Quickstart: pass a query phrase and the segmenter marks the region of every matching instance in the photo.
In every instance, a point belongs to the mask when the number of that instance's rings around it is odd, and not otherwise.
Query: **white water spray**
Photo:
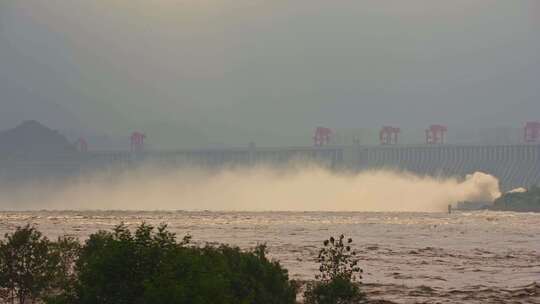
[[[66,185],[44,195],[32,195],[32,200],[23,199],[14,204],[5,198],[0,201],[2,209],[104,209],[127,210],[223,210],[246,211],[394,211],[437,212],[446,210],[446,206],[460,201],[494,201],[500,194],[497,178],[478,172],[468,176],[463,181],[456,178],[437,178],[390,171],[366,171],[356,174],[337,173],[317,166],[306,166],[283,169],[263,166],[261,167],[225,169],[216,172],[197,168],[187,168],[175,170],[167,170],[147,168],[126,172],[113,178],[99,175],[84,179],[74,184]],[[25,191],[37,191],[33,187]]]

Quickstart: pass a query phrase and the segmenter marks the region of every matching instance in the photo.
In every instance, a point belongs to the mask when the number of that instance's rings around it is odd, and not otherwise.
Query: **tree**
[[[166,225],[156,229],[143,223],[133,234],[123,225],[117,226],[113,232],[101,232],[91,235],[83,247],[77,264],[78,278],[76,303],[101,304],[113,303],[146,304],[156,303],[165,304],[210,304],[214,303],[229,304],[294,304],[296,296],[296,287],[288,278],[287,271],[277,263],[267,259],[264,246],[259,246],[255,251],[245,252],[237,248],[224,245],[199,247],[189,246],[190,236],[177,243],[174,233],[167,232]]]
[[[123,224],[116,226],[112,232],[101,231],[91,235],[82,248],[76,267],[78,274],[77,295],[78,303],[125,304],[141,303],[145,290],[144,285],[145,281],[154,275],[164,256],[177,247],[177,243],[174,234],[168,232],[165,224],[158,228],[157,233],[154,227],[143,223],[133,233]]]
[[[266,256],[266,248],[263,244],[249,252],[245,252],[236,247],[222,245],[218,247],[208,246],[201,248],[194,247],[178,249],[163,261],[159,271],[147,281],[144,303],[189,304],[210,304],[214,303],[227,304],[256,304],[260,303],[269,304],[291,304],[296,303],[297,285],[289,280],[287,271],[277,262],[268,260]]]
[[[67,236],[59,237],[57,241],[51,243],[51,252],[50,256],[51,262],[55,263],[55,272],[51,281],[49,282],[52,290],[43,298],[44,302],[51,304],[75,303],[75,291],[78,276],[75,267],[77,261],[80,253],[81,247],[79,241],[75,238]]]
[[[5,240],[0,240],[0,303],[24,304],[29,303],[64,304],[149,304],[153,303],[168,304],[259,304],[294,304],[296,299],[297,285],[289,279],[287,271],[278,262],[269,260],[266,255],[266,247],[262,244],[252,251],[245,251],[227,245],[198,247],[190,245],[191,236],[187,236],[178,242],[174,233],[168,232],[166,224],[156,228],[142,223],[133,233],[123,224],[115,227],[112,232],[102,231],[92,234],[82,246],[76,238],[62,237],[55,242],[51,242],[32,226],[19,227],[13,234],[6,234]]]
[[[5,240],[0,241],[0,296],[8,303],[17,303],[22,304],[35,301],[42,298],[46,293],[50,292],[52,287],[51,283],[55,278],[57,262],[59,260],[52,254],[50,241],[45,237],[33,226],[27,225],[23,227],[17,227],[14,233],[5,235]]]
[[[360,290],[358,285],[362,271],[358,265],[358,260],[356,256],[356,252],[351,248],[352,239],[350,238],[345,241],[344,235],[340,235],[336,240],[333,236],[323,242],[324,246],[320,251],[317,260],[320,263],[319,274],[315,276],[318,281],[309,284],[304,295],[306,304],[346,304],[359,303],[365,300],[365,296]]]

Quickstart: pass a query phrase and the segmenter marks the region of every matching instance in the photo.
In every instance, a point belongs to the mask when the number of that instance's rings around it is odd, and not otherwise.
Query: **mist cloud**
[[[5,197],[1,200],[1,206],[12,206],[17,209],[85,209],[130,210],[202,210],[225,211],[395,211],[440,212],[446,210],[446,206],[461,201],[492,201],[500,195],[497,178],[477,171],[463,180],[452,178],[437,178],[390,171],[367,171],[356,174],[348,173],[336,173],[320,167],[302,165],[286,168],[276,168],[269,166],[260,166],[252,168],[234,168],[215,171],[192,167],[175,170],[168,170],[149,167],[123,173],[113,177],[101,174],[82,178],[79,182],[61,186],[56,185],[53,190],[44,191],[36,187],[26,187],[15,205]]]

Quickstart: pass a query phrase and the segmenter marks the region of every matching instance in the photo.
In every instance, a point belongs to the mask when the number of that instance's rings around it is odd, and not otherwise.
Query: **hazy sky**
[[[56,128],[76,133],[108,134],[118,139],[135,129],[145,130],[154,145],[182,146],[235,145],[255,141],[259,144],[308,143],[313,127],[323,125],[337,129],[368,127],[377,128],[383,124],[393,124],[408,128],[421,128],[434,122],[456,127],[521,126],[526,120],[540,120],[540,1],[536,0],[141,0],[103,0],[83,1],[61,0],[2,0],[0,6],[0,128],[7,128],[23,119],[38,119]]]

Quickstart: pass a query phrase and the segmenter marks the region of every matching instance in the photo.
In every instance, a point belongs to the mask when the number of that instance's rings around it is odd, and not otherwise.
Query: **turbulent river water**
[[[259,243],[267,243],[271,256],[289,269],[291,277],[298,280],[311,280],[316,272],[317,266],[314,260],[323,240],[329,236],[343,234],[354,239],[354,244],[360,254],[364,271],[364,287],[370,298],[379,303],[540,303],[540,214],[479,211],[475,212],[435,213],[384,213],[362,212],[351,213],[321,212],[245,212],[83,211],[30,211],[26,212],[0,212],[0,233],[4,233],[26,223],[33,223],[50,238],[65,234],[76,235],[82,240],[91,233],[101,229],[109,229],[121,222],[134,226],[142,222],[153,224],[167,223],[172,230],[180,235],[190,234],[197,243],[226,243],[248,249]]]

